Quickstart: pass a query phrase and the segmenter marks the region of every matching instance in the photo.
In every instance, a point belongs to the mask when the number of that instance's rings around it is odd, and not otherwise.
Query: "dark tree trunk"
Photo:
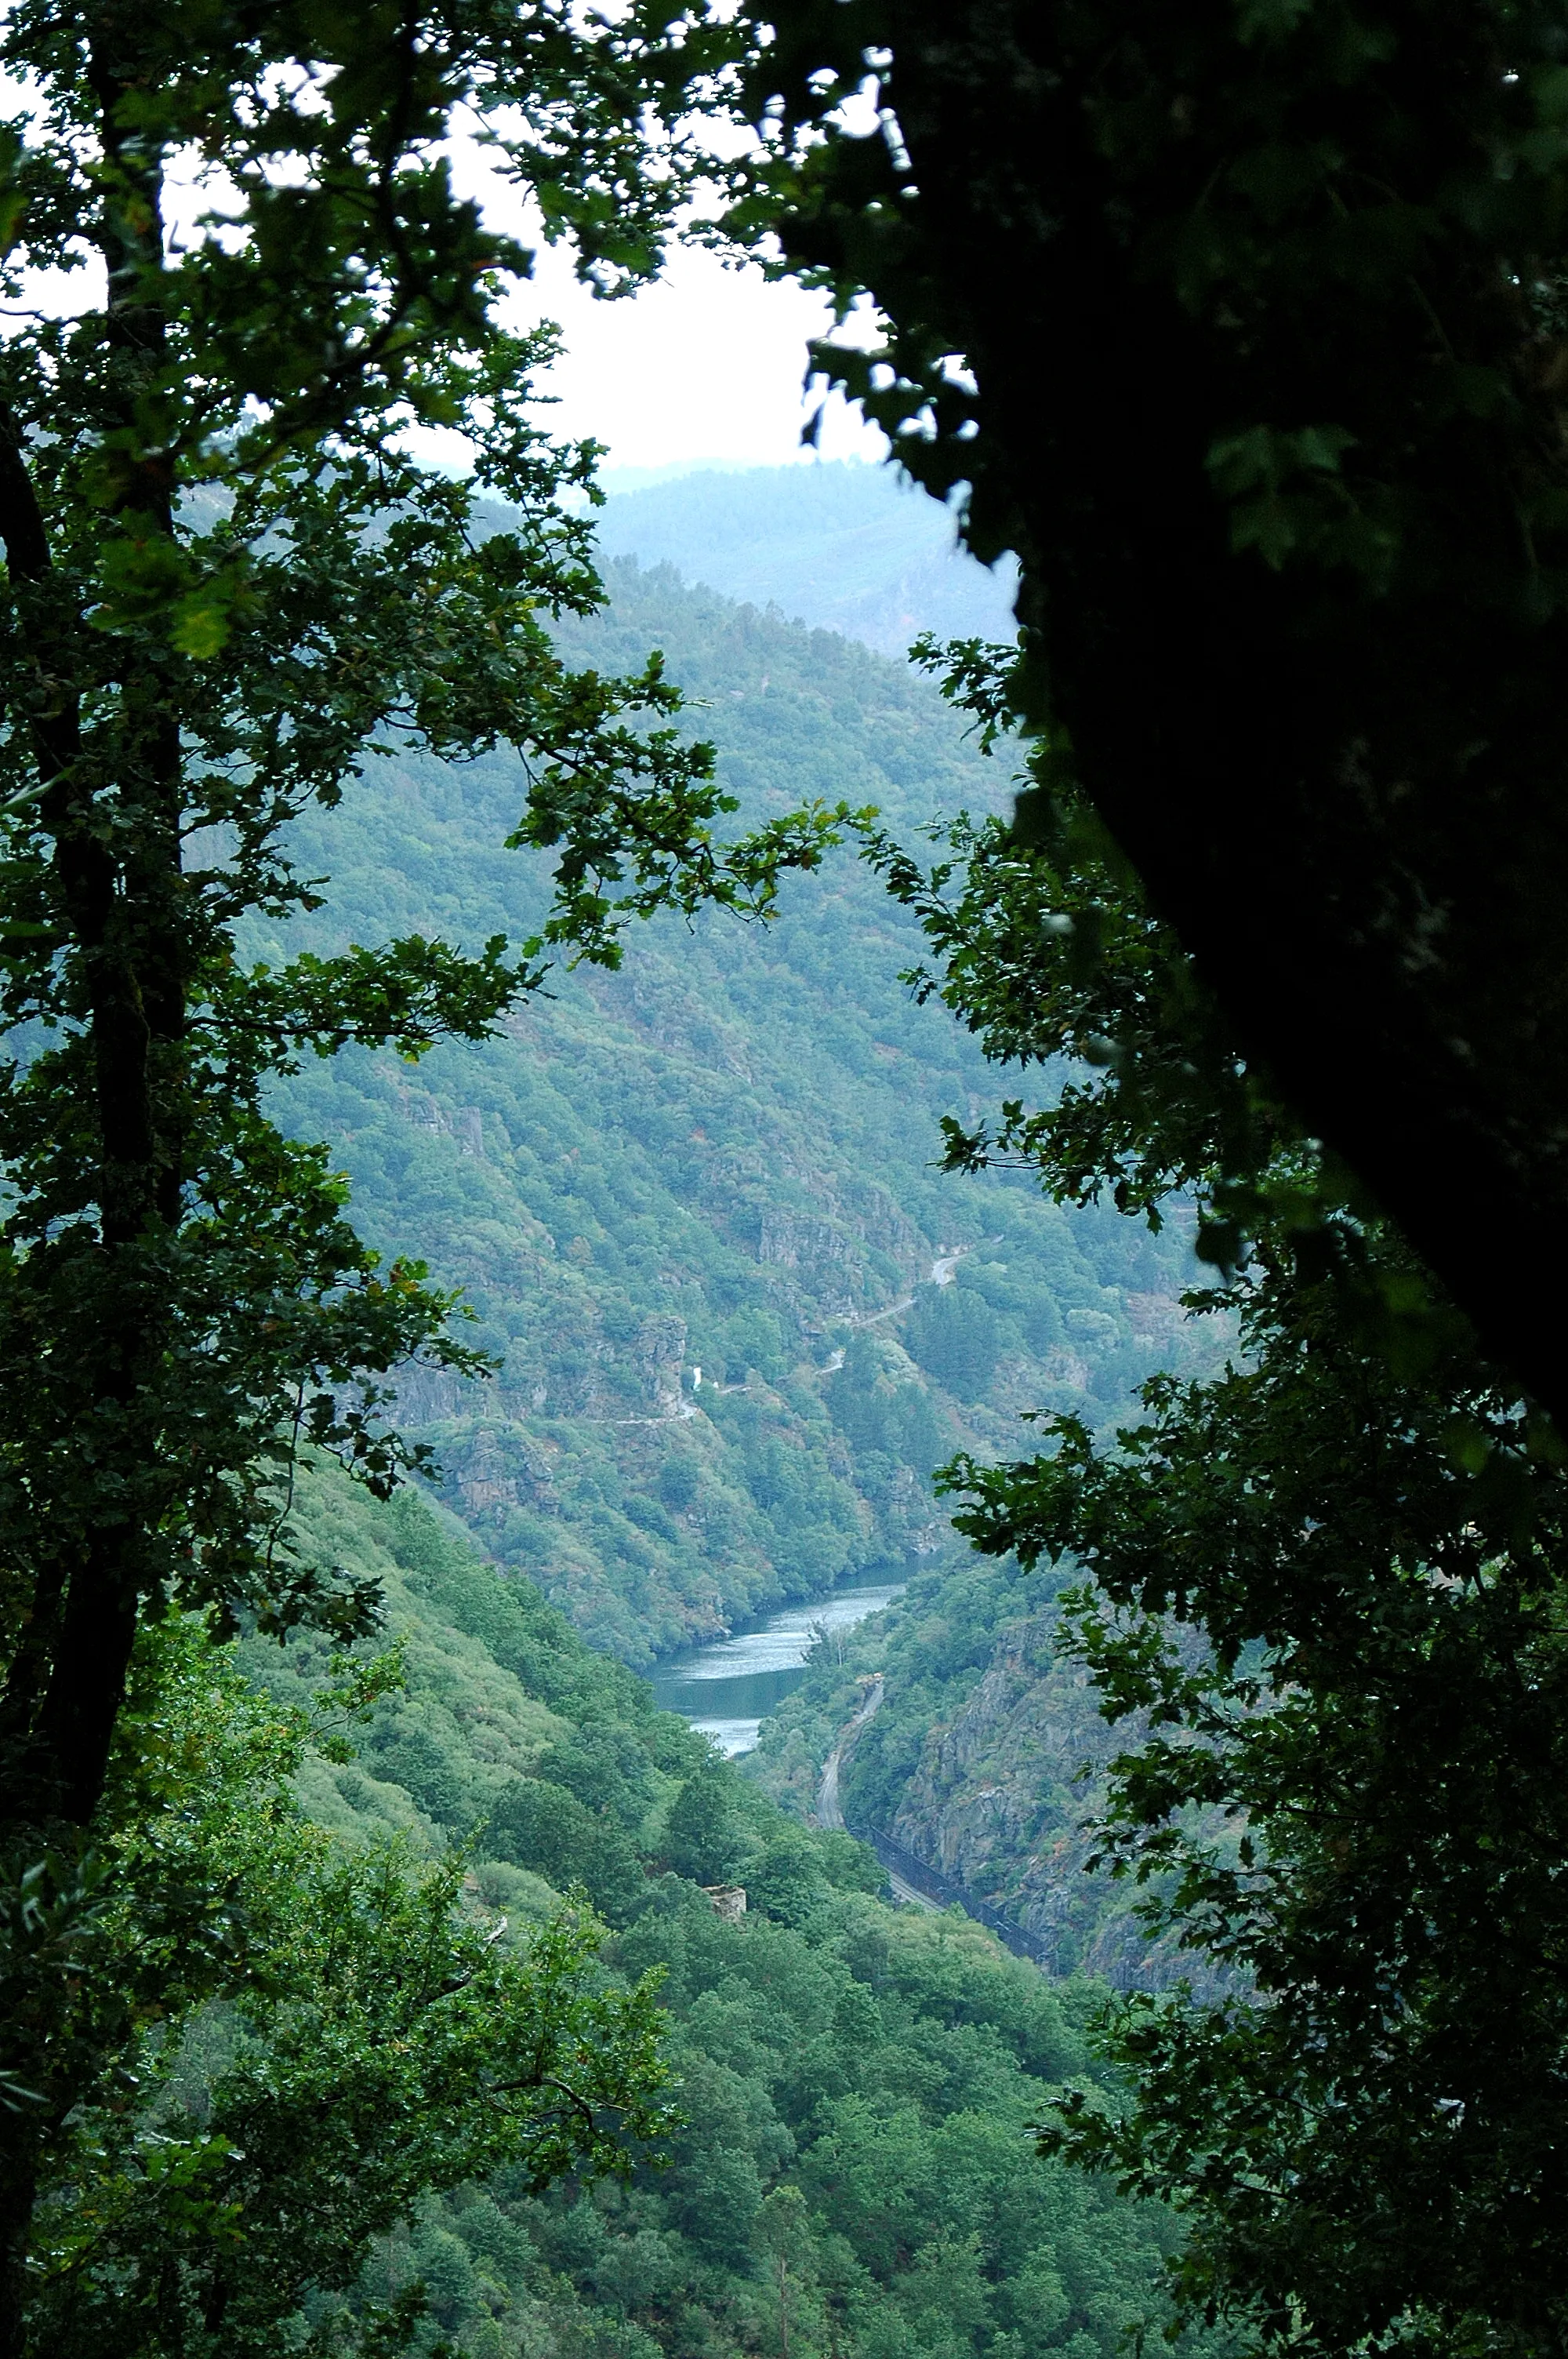
[[[62,953],[78,962],[84,986],[97,1131],[97,1242],[91,1257],[92,1331],[79,1379],[97,1463],[119,1473],[123,1507],[99,1515],[70,1548],[49,1553],[42,1528],[32,1604],[0,1703],[6,1775],[0,1808],[0,1843],[15,1872],[49,1853],[65,1864],[81,1852],[102,1799],[141,1608],[158,1583],[146,1507],[159,1487],[146,1479],[167,1444],[157,1403],[167,1316],[161,1251],[179,1220],[183,1180],[181,1121],[185,958],[180,928],[180,738],[175,710],[155,653],[135,652],[140,677],[121,677],[119,738],[84,746],[72,661],[81,619],[51,614],[49,535],[11,420],[0,418],[0,528],[15,597],[38,615],[38,675],[51,684],[35,723],[41,821],[51,841]],[[105,331],[109,372],[124,390],[124,423],[132,424],[135,392],[164,361],[165,321],[148,297],[146,272],[162,260],[159,166],[123,143],[118,110],[128,73],[117,44],[135,38],[135,17],[103,13],[108,33],[93,72],[104,158],[136,183],[137,207],[106,202],[102,237],[111,294]],[[68,1996],[39,1984],[32,2057],[16,2060],[42,2102],[7,2117],[7,2150],[0,2170],[0,2355],[23,2348],[27,2254],[41,2153],[79,2093],[51,2053],[49,2032]],[[161,462],[138,466],[105,517],[107,531],[139,524],[148,535],[168,534],[172,520],[172,475]],[[99,824],[98,797],[113,793],[118,823],[112,834]]]
[[[1458,354],[1511,371],[1525,329],[1500,263],[1489,284],[1459,243],[1433,249],[1453,279],[1357,313],[1351,288],[1315,342],[1308,321],[1245,364],[1174,298],[1172,270],[1139,245],[1145,223],[1123,215],[1090,108],[1122,69],[1114,52],[1073,63],[1066,19],[1027,0],[920,0],[888,13],[892,97],[919,196],[907,239],[864,237],[848,216],[827,210],[799,224],[796,252],[866,276],[895,321],[968,361],[979,387],[971,522],[981,549],[1015,547],[1024,568],[1020,616],[1037,629],[1054,714],[1070,734],[1074,770],[1221,1003],[1238,1042],[1382,1202],[1474,1321],[1487,1349],[1568,1427],[1568,1386],[1557,1339],[1568,1327],[1568,738],[1563,718],[1568,624],[1530,615],[1517,502],[1487,424],[1461,419],[1423,443],[1411,484],[1436,537],[1428,595],[1406,580],[1386,596],[1311,567],[1236,554],[1205,464],[1217,434],[1258,417],[1294,425],[1337,418],[1349,397],[1385,403],[1386,447],[1398,447],[1403,399],[1415,432],[1440,316],[1469,339]],[[1412,22],[1390,72],[1411,136],[1404,201],[1420,205],[1473,161],[1457,92],[1495,68],[1456,20],[1453,44]],[[1197,221],[1205,188],[1181,182],[1179,158],[1147,196],[1151,216]],[[1343,147],[1383,137],[1378,92],[1336,99]],[[1170,11],[1128,25],[1127,47],[1168,37]]]

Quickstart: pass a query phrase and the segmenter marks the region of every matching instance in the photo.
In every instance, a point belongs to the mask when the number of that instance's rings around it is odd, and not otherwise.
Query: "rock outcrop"
[[[1087,1673],[1054,1648],[1054,1607],[1003,1631],[990,1663],[954,1716],[931,1727],[888,1831],[912,1852],[1021,1923],[1043,1943],[1053,1972],[1092,1972],[1119,1989],[1158,1987],[1184,1975],[1204,1989],[1211,1980],[1166,1941],[1153,1940],[1135,1913],[1136,1887],[1089,1869],[1102,1771],[1113,1755],[1136,1743],[1142,1730],[1136,1720],[1111,1727],[1101,1718]]]

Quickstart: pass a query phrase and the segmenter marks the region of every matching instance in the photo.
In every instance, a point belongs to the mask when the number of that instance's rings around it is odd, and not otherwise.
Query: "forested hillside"
[[[380,1508],[333,1476],[308,1478],[303,1524],[316,1548],[385,1584],[391,1629],[406,1644],[407,1689],[379,1704],[355,1761],[311,1766],[301,1790],[311,1813],[357,1843],[397,1835],[421,1852],[474,1836],[471,1908],[522,1932],[580,1881],[616,1929],[605,1962],[614,1980],[662,1968],[681,2125],[666,2169],[533,2199],[519,2171],[429,2204],[381,2251],[360,2299],[377,2299],[420,2277],[432,2305],[423,2347],[443,2332],[464,2359],[513,2359],[540,2351],[619,2359],[784,2349],[877,2359],[1118,2359],[1126,2332],[1163,2317],[1160,2260],[1174,2245],[1169,2217],[1036,2158],[1030,2131],[1056,2086],[1094,2071],[1081,2035],[1093,1985],[1049,1983],[962,1920],[890,1910],[871,1855],[845,1836],[817,1836],[781,1813],[651,1700],[643,1682],[589,1650],[531,1584],[487,1566],[460,1531],[408,1494]],[[249,1673],[291,1703],[306,1696],[325,1659],[319,1641],[245,1645]],[[721,1922],[700,1884],[741,1879],[750,1903],[741,1922]]]
[[[0,2359],[1141,2359],[1154,2338],[1195,2359],[1558,2359],[1568,2351],[1568,1391],[1562,1370],[1568,867],[1558,645],[1568,621],[1568,38],[1552,5],[1045,10],[1019,1],[296,8],[23,3],[0,13],[6,330],[0,342]],[[594,439],[552,440],[549,419],[607,408],[538,310],[564,272],[624,321],[641,443],[768,448],[770,329],[708,266],[753,267],[838,326],[808,357],[934,498],[860,467],[704,473],[600,504]]]
[[[668,562],[688,581],[864,642],[900,658],[918,633],[1011,641],[1015,570],[1009,560],[989,572],[957,546],[954,519],[888,467],[841,462],[775,468],[696,472],[669,482],[619,492],[612,474],[597,528],[600,547],[611,557],[632,555],[646,566]]]
[[[841,1770],[840,1803],[850,1826],[880,1829],[976,1897],[999,1908],[1034,1937],[1052,1973],[1092,1972],[1120,1988],[1157,1986],[1196,1968],[1151,1940],[1133,1912],[1134,1889],[1085,1870],[1094,1846],[1088,1827],[1102,1798],[1097,1784],[1079,1776],[1127,1744],[1128,1729],[1108,1729],[1083,1669],[1055,1655],[1056,1594],[1065,1575],[1047,1566],[1024,1574],[1014,1561],[970,1556],[935,1574],[918,1573],[896,1605],[814,1651],[802,1685],[766,1723],[746,1772],[796,1815],[810,1815],[823,1767],[876,1673],[883,1678],[881,1706],[858,1734]]]
[[[296,1134],[326,1138],[352,1180],[355,1214],[375,1242],[424,1256],[437,1278],[467,1289],[479,1341],[503,1363],[492,1385],[406,1380],[405,1412],[449,1469],[449,1496],[498,1560],[534,1576],[596,1646],[633,1664],[772,1603],[816,1593],[857,1570],[957,1560],[926,1476],[963,1440],[990,1455],[1011,1445],[1022,1408],[1071,1406],[1103,1426],[1141,1375],[1184,1345],[1175,1305],[1184,1247],[1178,1229],[1158,1241],[1110,1215],[1063,1212],[1005,1177],[979,1183],[937,1172],[940,1114],[972,1115],[1002,1082],[945,1011],[916,1006],[898,976],[919,952],[916,931],[847,849],[818,876],[790,881],[777,922],[765,929],[724,919],[638,929],[622,973],[561,973],[492,1046],[438,1050],[417,1070],[363,1054],[307,1070],[284,1090],[281,1111]],[[878,805],[900,832],[996,795],[999,782],[929,683],[864,648],[623,562],[611,566],[609,619],[564,632],[575,658],[618,666],[661,647],[748,818],[771,816],[811,794]],[[298,831],[301,858],[334,875],[332,909],[289,939],[373,943],[422,928],[475,943],[537,922],[541,888],[528,859],[501,849],[522,797],[516,766],[500,758],[444,768],[392,752],[343,809]]]

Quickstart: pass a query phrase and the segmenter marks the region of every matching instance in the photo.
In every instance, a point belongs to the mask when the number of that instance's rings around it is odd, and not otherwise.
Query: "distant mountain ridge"
[[[1183,1241],[1143,1238],[1112,1215],[1062,1212],[1012,1177],[976,1183],[937,1171],[941,1114],[973,1117],[1002,1086],[970,1036],[937,1006],[915,1006],[899,976],[919,953],[918,931],[847,847],[816,875],[788,880],[776,923],[763,929],[715,919],[635,929],[622,973],[563,973],[486,1049],[438,1050],[414,1075],[390,1057],[354,1055],[304,1071],[279,1094],[290,1130],[326,1140],[353,1182],[356,1218],[378,1246],[421,1254],[440,1281],[466,1288],[479,1342],[503,1363],[493,1385],[405,1377],[404,1415],[440,1451],[454,1503],[495,1560],[530,1574],[597,1647],[636,1665],[773,1604],[819,1594],[853,1571],[934,1563],[959,1553],[927,1478],[956,1446],[1011,1449],[1024,1406],[1071,1407],[1103,1427],[1153,1362],[1142,1308],[1181,1284]],[[1008,792],[1005,770],[980,759],[932,682],[851,641],[616,560],[608,614],[561,633],[571,660],[622,671],[661,647],[750,822],[815,795],[877,804],[906,839],[945,810],[994,808]],[[340,810],[301,823],[297,856],[334,883],[326,910],[254,949],[264,959],[422,930],[469,941],[528,935],[543,914],[538,865],[502,848],[522,801],[523,779],[508,756],[453,767],[395,754],[375,763]]]
[[[1010,563],[989,572],[957,546],[952,516],[888,466],[836,462],[749,470],[708,469],[622,491],[608,478],[609,499],[596,520],[600,547],[607,558],[634,556],[643,567],[670,563],[687,582],[703,584],[730,597],[855,639],[900,658],[918,634],[1011,641],[1015,573]]]

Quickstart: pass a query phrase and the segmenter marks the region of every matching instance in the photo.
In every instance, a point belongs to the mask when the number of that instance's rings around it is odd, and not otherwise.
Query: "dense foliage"
[[[818,348],[818,359],[888,427],[910,472],[943,499],[966,484],[970,547],[1018,553],[1028,659],[1020,699],[1219,1002],[1227,1032],[1385,1203],[1516,1375],[1560,1411],[1568,1402],[1555,1337],[1568,1313],[1564,1256],[1568,840],[1559,705],[1565,647],[1564,201],[1568,190],[1568,17],[1546,0],[777,0],[750,101],[774,143],[778,176],[732,223],[850,300],[868,290],[888,327],[885,350]],[[1521,1289],[1495,1245],[1500,1232],[1538,1276]]]
[[[1127,2331],[1163,2321],[1162,2262],[1176,2242],[1170,2216],[1035,2155],[1031,2126],[1063,2087],[1098,2079],[1082,2030],[1097,1999],[1093,1984],[1047,1982],[959,1919],[890,1910],[876,1897],[881,1873],[861,1846],[787,1820],[652,1700],[643,1682],[589,1650],[527,1583],[483,1564],[463,1536],[407,1496],[380,1508],[333,1484],[310,1484],[300,1512],[319,1546],[377,1578],[406,1643],[406,1687],[380,1700],[352,1762],[311,1762],[301,1789],[313,1817],[351,1846],[391,1835],[432,1850],[473,1827],[472,1901],[483,1922],[528,1926],[556,1904],[549,1884],[565,1872],[587,1877],[619,1929],[601,1953],[614,1988],[657,1971],[678,2125],[667,2142],[668,2167],[536,2196],[511,2164],[423,2203],[375,2250],[352,2301],[366,2316],[422,2283],[430,2310],[416,2347],[444,2334],[465,2359],[503,2359],[545,2347],[596,2359],[759,2352],[902,2359],[1116,2358]],[[282,1702],[307,1699],[322,1669],[320,1641],[296,1636],[286,1647],[247,1643],[243,1666]],[[740,1924],[721,1922],[696,1882],[738,1874],[750,1904]]]
[[[192,1615],[143,1631],[92,1853],[69,1883],[50,1863],[25,1881],[5,1987],[10,2019],[50,2024],[42,2075],[10,2093],[12,2117],[31,2106],[41,2118],[31,2148],[38,2186],[24,2321],[11,2348],[51,2354],[271,2354],[402,2348],[419,2305],[411,2299],[345,2311],[374,2244],[423,2196],[506,2163],[540,2188],[570,2172],[624,2169],[638,2144],[668,2130],[652,1987],[610,1989],[593,1971],[597,1930],[560,1913],[513,1945],[465,1898],[461,1854],[440,1859],[397,1833],[348,1849],[302,1814],[295,1782],[312,1761],[352,1758],[351,1731],[400,1680],[394,1657],[336,1669],[301,1705],[279,1707],[247,1683]],[[74,2004],[62,2011],[49,1984],[63,1973]]]
[[[275,1102],[288,1128],[324,1140],[353,1181],[356,1221],[379,1247],[417,1253],[466,1293],[472,1340],[502,1363],[492,1384],[462,1386],[412,1375],[400,1385],[399,1419],[438,1448],[453,1503],[498,1559],[535,1578],[594,1642],[635,1663],[766,1605],[816,1593],[852,1571],[951,1560],[954,1548],[927,1473],[960,1442],[1005,1451],[1024,1406],[1077,1408],[1098,1429],[1177,1344],[1185,1235],[1142,1236],[1106,1211],[1059,1211],[1007,1173],[978,1184],[933,1167],[941,1117],[979,1118],[997,1087],[976,1042],[939,1006],[916,1006],[898,979],[921,945],[918,928],[845,853],[787,886],[765,930],[717,917],[653,921],[622,973],[558,973],[492,1044],[438,1048],[413,1076],[392,1058],[351,1052],[288,1081]],[[877,805],[903,836],[965,805],[985,810],[1001,784],[930,683],[853,645],[618,562],[605,614],[557,633],[573,662],[618,673],[650,645],[662,647],[747,827],[765,825],[803,796]],[[496,858],[514,788],[501,762],[446,766],[401,756],[378,764],[330,821],[301,821],[293,839],[302,869],[333,869],[332,902],[297,929],[315,952],[435,930],[469,944],[538,929],[548,886],[529,862]],[[859,516],[795,469],[778,471],[777,504],[801,494],[795,531],[827,570]],[[256,956],[287,956],[285,930],[256,929]]]
[[[840,1805],[850,1828],[881,1832],[1031,1934],[1053,1974],[1091,1973],[1121,1989],[1156,1987],[1203,1969],[1139,1919],[1130,1888],[1089,1871],[1105,1791],[1102,1766],[1119,1745],[1100,1717],[1098,1700],[1081,1666],[1065,1653],[1060,1593],[1069,1576],[1057,1567],[972,1556],[963,1562],[919,1571],[893,1607],[814,1648],[800,1687],[763,1722],[758,1748],[742,1767],[789,1810],[808,1818],[816,1805],[824,1764],[862,1700],[867,1679],[881,1675],[880,1707],[857,1735],[840,1773]]]
[[[564,664],[546,620],[599,603],[586,524],[558,496],[588,478],[592,452],[556,450],[527,421],[530,382],[553,340],[506,333],[496,305],[530,260],[454,190],[446,144],[476,106],[490,108],[489,159],[607,287],[646,276],[698,164],[675,118],[701,104],[728,42],[678,8],[579,23],[570,8],[157,8],[97,1],[10,10],[0,46],[12,111],[0,140],[7,333],[0,348],[0,1015],[12,1046],[0,1082],[5,1232],[0,1271],[0,1881],[13,1984],[0,2035],[9,2112],[0,2167],[0,2342],[16,2343],[39,2173],[117,2053],[121,1963],[101,1944],[114,1916],[79,1903],[92,1858],[112,1879],[124,1863],[92,1845],[138,1634],[181,1612],[363,1632],[375,1595],[299,1550],[288,1521],[293,1458],[307,1440],[386,1490],[411,1452],[382,1419],[386,1370],[415,1353],[451,1370],[476,1361],[446,1330],[451,1300],[406,1258],[381,1261],[351,1227],[326,1153],[286,1139],[263,1103],[277,1074],[352,1041],[416,1057],[442,1035],[481,1039],[537,982],[546,943],[613,965],[626,919],[659,908],[766,908],[780,864],[814,862],[830,828],[807,814],[724,854],[708,826],[724,806],[707,754],[670,726],[678,701],[652,659],[621,680]],[[466,955],[425,934],[245,964],[238,931],[320,904],[284,839],[301,810],[330,810],[390,740],[460,758],[504,746],[513,759],[512,840],[555,852],[557,894],[532,945],[492,938]],[[465,432],[475,472],[460,484],[408,455],[417,425]],[[503,529],[476,512],[485,491],[514,503]]]
[[[1562,2340],[1565,2294],[1556,2233],[1568,2038],[1562,2001],[1564,1468],[1555,1431],[1480,1355],[1466,1324],[1315,1141],[1303,1137],[1239,1058],[1171,937],[1144,912],[1121,864],[1042,763],[1027,836],[996,826],[956,838],[957,863],[925,876],[885,844],[876,848],[896,890],[920,907],[937,958],[929,981],[1006,1057],[1089,1059],[1035,1110],[1011,1103],[999,1135],[949,1132],[954,1161],[1018,1156],[1067,1199],[1109,1190],[1152,1216],[1175,1190],[1195,1192],[1213,1283],[1191,1300],[1224,1306],[1239,1322],[1235,1361],[1212,1377],[1146,1383],[1142,1416],[1108,1446],[1074,1416],[1047,1419],[1045,1451],[1021,1465],[957,1464],[961,1527],[986,1551],[1082,1568],[1065,1603],[1070,1650],[1089,1669],[1125,1747],[1110,1764],[1098,1848],[1144,1888],[1144,1915],[1229,1983],[1212,1997],[1132,1995],[1110,2018],[1111,2047],[1135,2079],[1130,2109],[1071,2099],[1047,2145],[1118,2170],[1126,2187],[1173,2195],[1192,2217],[1179,2282],[1193,2309],[1227,2311],[1268,2349],[1540,2352]],[[950,684],[989,712],[1008,683],[968,649]]]

